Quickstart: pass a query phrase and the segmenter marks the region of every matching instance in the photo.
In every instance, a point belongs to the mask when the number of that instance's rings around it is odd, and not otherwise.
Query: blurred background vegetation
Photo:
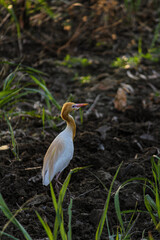
[[[49,76],[51,71],[49,67],[59,67],[61,71],[67,71],[72,80],[77,80],[81,83],[88,83],[96,78],[94,75],[102,72],[105,66],[107,72],[110,67],[129,69],[137,69],[143,62],[147,65],[153,62],[158,63],[160,54],[160,5],[158,0],[104,0],[76,1],[62,0],[58,1],[30,0],[0,0],[1,13],[0,18],[1,37],[0,62],[1,66],[0,75],[1,82],[0,103],[1,108],[0,117],[2,117],[4,111],[8,109],[10,113],[18,114],[17,103],[27,101],[27,96],[34,93],[39,94],[45,101],[44,110],[38,113],[36,109],[31,109],[23,114],[28,114],[43,118],[46,115],[51,124],[51,108],[50,102],[60,110],[60,106],[47,88],[46,81]]]

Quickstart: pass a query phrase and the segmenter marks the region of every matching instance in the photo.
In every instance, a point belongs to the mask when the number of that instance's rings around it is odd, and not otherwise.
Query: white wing
[[[64,130],[62,133],[57,136],[51,144],[47,151],[45,156],[44,159],[42,172],[43,184],[47,186],[52,180],[56,174],[64,170],[68,165],[70,161],[73,157],[73,152],[74,150],[72,137],[68,136],[67,132]]]

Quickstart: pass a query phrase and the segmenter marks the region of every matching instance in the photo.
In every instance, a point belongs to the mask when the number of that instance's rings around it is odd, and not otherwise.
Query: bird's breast
[[[58,141],[62,142],[63,144],[63,155],[67,156],[66,157],[66,159],[68,158],[72,158],[73,156],[74,148],[72,136],[73,136],[72,133],[71,129],[66,128],[65,130],[58,135]]]

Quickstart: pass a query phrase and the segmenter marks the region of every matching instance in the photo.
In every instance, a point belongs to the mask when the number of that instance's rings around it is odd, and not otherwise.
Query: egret
[[[58,182],[58,178],[61,172],[68,166],[70,162],[73,157],[74,150],[74,146],[73,142],[76,132],[76,126],[75,122],[73,118],[70,114],[73,110],[77,110],[81,107],[88,105],[87,103],[81,103],[77,104],[72,102],[66,102],[63,106],[61,112],[61,117],[67,124],[66,128],[55,138],[49,147],[45,155],[43,163],[42,176],[43,181],[43,185],[47,186],[52,180],[57,174],[56,179],[57,183]]]

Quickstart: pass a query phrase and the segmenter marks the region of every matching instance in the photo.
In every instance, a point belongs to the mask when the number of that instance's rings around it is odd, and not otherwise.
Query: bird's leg
[[[62,187],[62,184],[58,179],[61,173],[60,171],[56,176],[55,180],[56,182],[56,183],[55,187],[58,194],[59,194],[59,188],[58,184],[60,184]]]
[[[59,193],[59,188],[58,184],[62,186],[63,185],[58,179],[61,173],[60,171],[56,176],[55,181],[56,181],[56,185],[55,185],[57,193]],[[70,196],[71,194],[69,188],[67,186],[67,189],[69,193]]]
[[[58,179],[61,173],[60,171],[56,176],[55,181],[56,179],[56,183],[60,184],[62,186],[63,185]]]

